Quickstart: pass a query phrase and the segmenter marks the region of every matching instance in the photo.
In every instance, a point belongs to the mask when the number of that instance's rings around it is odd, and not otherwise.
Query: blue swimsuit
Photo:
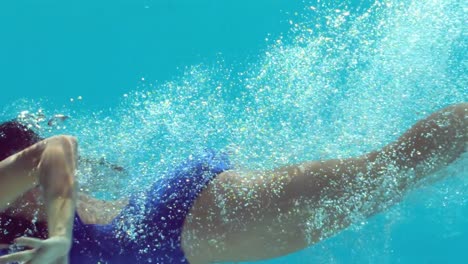
[[[225,154],[219,154],[212,151],[207,151],[201,155],[187,160],[153,184],[149,190],[143,193],[134,195],[120,214],[109,224],[105,225],[83,224],[79,217],[75,216],[73,235],[73,246],[70,253],[70,264],[121,263],[159,263],[163,264],[170,263],[188,263],[181,248],[181,237],[184,221],[196,198],[214,177],[231,167],[228,158]]]

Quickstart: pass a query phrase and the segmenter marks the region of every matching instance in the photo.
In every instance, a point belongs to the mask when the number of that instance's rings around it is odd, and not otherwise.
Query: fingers
[[[33,248],[37,248],[40,247],[43,242],[42,240],[36,238],[26,237],[22,237],[15,239],[15,244],[19,246],[24,246]]]
[[[33,256],[34,252],[34,250],[28,250],[19,252],[11,254],[10,254],[3,256],[0,257],[0,264],[6,264],[10,262],[27,262],[31,260]]]
[[[31,250],[27,250],[14,253],[6,255],[0,257],[0,264],[5,264],[11,262],[27,262],[31,261],[34,255],[35,251],[35,249]],[[23,246],[33,248],[37,248],[41,246],[42,240],[34,238],[26,237],[22,237],[15,239],[15,246]],[[10,247],[10,245],[0,244],[0,248],[6,248]]]

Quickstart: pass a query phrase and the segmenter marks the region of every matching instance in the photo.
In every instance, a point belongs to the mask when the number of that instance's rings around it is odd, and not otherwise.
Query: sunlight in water
[[[379,148],[395,139],[418,120],[447,105],[467,100],[465,14],[464,2],[455,0],[393,1],[376,1],[369,9],[350,8],[350,3],[331,4],[321,3],[305,6],[303,13],[290,17],[291,31],[269,41],[264,52],[243,72],[235,73],[220,60],[212,65],[187,66],[185,73],[172,81],[157,85],[143,79],[139,88],[122,96],[121,104],[113,109],[112,115],[72,109],[47,109],[44,102],[25,102],[9,107],[7,111],[27,109],[38,116],[37,109],[49,116],[59,111],[71,118],[56,125],[61,129],[51,129],[43,124],[49,119],[40,120],[38,129],[49,135],[64,131],[79,136],[82,155],[113,162],[126,169],[116,175],[114,171],[97,168],[84,164],[79,175],[83,190],[105,198],[113,198],[139,191],[162,172],[194,153],[207,148],[219,149],[229,153],[236,168],[266,169],[307,160],[350,157]],[[359,229],[366,220],[360,213],[352,214],[353,207],[362,207],[372,193],[362,193],[346,201],[325,201],[311,208],[305,231],[312,241],[318,236],[329,236],[315,233],[323,225],[333,220],[338,206],[356,224],[353,228]],[[466,204],[467,180],[462,180],[456,187],[425,190],[451,204]],[[466,176],[466,156],[463,161],[453,165],[445,173]],[[393,175],[385,185],[389,197],[399,198],[401,194],[392,193],[394,180],[405,175]],[[317,258],[318,262],[334,263],[333,256],[325,251]],[[392,211],[396,220],[407,211]],[[441,205],[433,198],[424,203]],[[375,251],[368,255],[377,257]]]

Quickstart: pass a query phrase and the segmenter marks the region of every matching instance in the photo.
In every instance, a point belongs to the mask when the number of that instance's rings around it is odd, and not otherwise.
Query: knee
[[[42,180],[42,184],[46,184],[44,182],[49,182],[52,180],[65,184],[62,180],[73,178],[75,167],[76,169],[77,140],[73,137],[65,135],[59,135],[46,139],[43,143],[43,149],[38,167],[41,171],[39,176]],[[71,179],[69,183],[74,182]],[[63,175],[67,175],[67,177],[63,177]]]

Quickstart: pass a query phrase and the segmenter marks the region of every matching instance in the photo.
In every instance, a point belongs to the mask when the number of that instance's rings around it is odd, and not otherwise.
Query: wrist
[[[70,237],[63,235],[54,235],[49,238],[49,240],[54,242],[58,244],[64,249],[65,249],[67,253],[71,248],[72,246],[72,241]]]

